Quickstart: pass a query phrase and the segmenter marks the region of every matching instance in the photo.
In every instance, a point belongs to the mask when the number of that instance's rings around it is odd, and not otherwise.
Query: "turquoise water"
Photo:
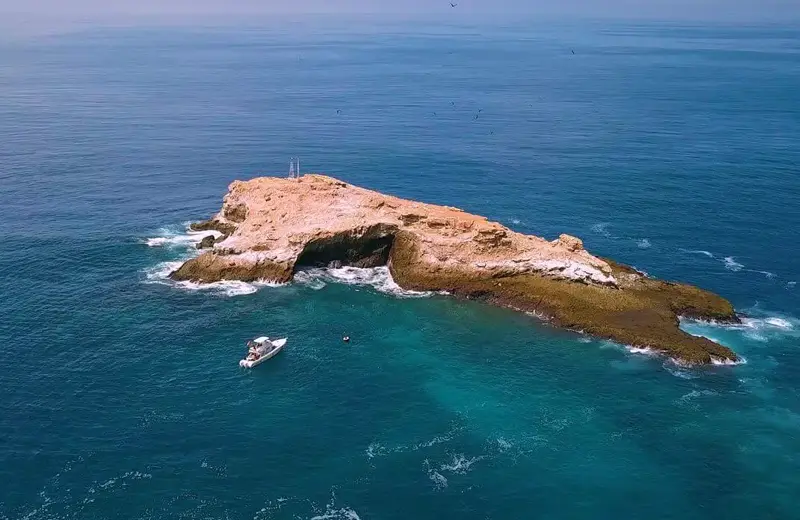
[[[798,296],[800,121],[800,46],[797,27],[579,24],[498,26],[387,25],[245,29],[114,29],[4,43],[0,49],[0,364],[0,519],[125,518],[327,519],[528,518],[800,518],[794,505],[800,482],[800,303]],[[748,317],[740,327],[685,323],[687,330],[723,341],[748,361],[741,366],[690,369],[613,344],[550,328],[530,316],[440,296],[403,294],[380,272],[306,272],[297,283],[274,288],[234,284],[205,288],[168,284],[162,273],[193,250],[184,223],[216,212],[229,181],[265,173],[283,175],[290,155],[300,155],[305,170],[322,171],[374,189],[478,212],[520,231],[554,237],[563,231],[583,237],[589,248],[661,277],[689,281],[725,295]],[[285,352],[254,371],[239,369],[245,339],[264,334],[290,336]]]

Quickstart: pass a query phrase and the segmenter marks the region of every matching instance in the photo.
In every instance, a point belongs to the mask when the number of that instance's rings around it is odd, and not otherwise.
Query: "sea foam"
[[[389,269],[385,265],[380,267],[368,268],[345,267],[339,268],[319,268],[305,269],[297,272],[294,277],[294,281],[317,290],[325,287],[326,283],[339,283],[351,285],[369,286],[380,292],[402,298],[425,297],[432,296],[431,292],[416,291],[403,289],[392,279]]]
[[[612,237],[611,233],[608,231],[609,223],[604,222],[602,223],[598,223],[591,226],[591,230],[596,233],[605,237],[610,238]]]
[[[207,236],[214,236],[216,239],[224,235],[218,231],[213,230],[205,231],[193,231],[187,228],[180,230],[174,227],[164,227],[159,230],[159,235],[157,236],[145,239],[145,243],[150,247],[167,247],[172,248],[181,247],[186,248],[188,247],[195,248],[200,241]]]
[[[449,464],[442,464],[440,467],[441,470],[459,474],[464,474],[468,472],[475,463],[485,459],[485,455],[482,455],[470,458],[465,457],[463,454],[455,454],[452,460]]]
[[[189,291],[206,291],[213,294],[231,297],[256,293],[260,287],[276,287],[282,285],[267,281],[258,281],[250,283],[236,280],[228,280],[209,283],[200,283],[188,281],[175,281],[169,278],[169,275],[181,266],[185,261],[170,261],[166,262],[162,262],[144,270],[146,281],[145,283],[161,284]]]
[[[681,319],[681,327],[691,334],[708,338],[715,342],[722,343],[717,337],[724,331],[741,333],[742,338],[760,342],[768,342],[773,339],[800,336],[800,320],[791,316],[781,315],[770,315],[759,311],[759,315],[743,317],[740,323],[722,323],[689,319]]]
[[[207,291],[214,294],[232,297],[253,294],[263,287],[275,287],[283,285],[266,281],[260,281],[251,283],[234,280],[209,283],[199,283],[188,281],[177,282],[170,279],[169,275],[180,267],[183,263],[199,254],[195,246],[206,236],[212,235],[218,238],[223,235],[215,231],[195,232],[186,228],[182,233],[172,226],[160,229],[160,236],[148,238],[145,242],[149,247],[163,247],[171,249],[182,249],[183,253],[178,259],[159,263],[144,270],[146,283],[154,283],[167,285],[189,291]],[[322,289],[329,283],[369,286],[380,292],[402,298],[427,297],[434,293],[403,289],[394,282],[387,266],[372,268],[358,268],[352,267],[307,269],[299,271],[294,275],[294,282],[316,290]]]
[[[711,361],[712,365],[725,366],[733,366],[746,364],[747,360],[741,356],[736,361],[725,358],[718,358],[711,355]]]
[[[721,262],[726,269],[733,272],[748,272],[760,274],[766,278],[771,280],[777,278],[777,275],[771,271],[745,268],[745,265],[740,262],[733,256],[718,257],[706,250],[695,250],[679,249],[685,253],[702,255],[715,260]]]
[[[726,269],[736,272],[741,271],[744,267],[744,265],[736,261],[733,256],[723,257],[723,262]]]
[[[188,281],[175,281],[169,278],[170,274],[179,268],[183,263],[199,254],[196,245],[204,238],[209,235],[219,238],[223,234],[217,231],[193,231],[188,228],[188,223],[185,223],[182,232],[176,227],[164,227],[159,230],[160,236],[145,239],[145,243],[150,247],[160,247],[183,251],[178,259],[159,263],[151,267],[144,269],[145,283],[161,284],[189,291],[206,291],[212,294],[230,297],[252,294],[262,287],[273,287],[281,285],[267,281],[259,281],[250,283],[236,280],[227,280],[210,283],[199,283]]]

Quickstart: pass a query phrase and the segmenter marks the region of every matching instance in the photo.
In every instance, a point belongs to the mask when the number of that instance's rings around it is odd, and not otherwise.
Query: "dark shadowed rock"
[[[197,244],[196,249],[208,249],[213,248],[215,243],[216,239],[214,235],[207,235]]]

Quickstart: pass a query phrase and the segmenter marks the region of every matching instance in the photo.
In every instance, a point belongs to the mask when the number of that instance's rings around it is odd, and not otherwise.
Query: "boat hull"
[[[243,359],[239,361],[239,366],[243,368],[252,368],[277,355],[283,348],[287,342],[287,338],[284,338],[276,340],[270,342],[273,346],[273,349],[268,352],[260,357],[256,360],[251,360]]]

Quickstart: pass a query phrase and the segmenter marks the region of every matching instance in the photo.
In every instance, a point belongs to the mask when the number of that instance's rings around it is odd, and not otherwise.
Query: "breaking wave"
[[[222,233],[214,230],[206,231],[191,231],[186,223],[182,229],[172,226],[165,227],[158,230],[158,236],[148,238],[144,240],[145,244],[150,247],[181,248],[189,248],[194,249],[201,240],[207,236],[221,237]]]
[[[369,286],[380,292],[402,298],[425,297],[430,296],[434,293],[419,291],[407,290],[402,288],[394,282],[387,266],[381,266],[372,268],[343,267],[339,268],[314,268],[301,270],[294,274],[294,281],[316,290],[324,288],[327,283],[339,283],[351,285]]]
[[[723,342],[718,338],[721,334],[734,332],[740,334],[745,339],[760,342],[768,342],[773,339],[792,337],[800,337],[800,320],[791,316],[765,313],[761,311],[752,311],[754,315],[741,318],[741,323],[728,324],[708,321],[681,319],[681,327],[691,334],[708,338],[717,342]]]
[[[229,280],[210,283],[200,283],[188,281],[175,281],[170,279],[169,275],[181,266],[185,261],[172,261],[162,262],[144,270],[145,278],[145,283],[161,284],[189,291],[206,291],[217,295],[231,297],[252,294],[256,292],[263,287],[276,287],[285,285],[267,281],[247,282],[233,280]]]
[[[648,356],[659,356],[660,354],[659,352],[653,349],[645,347],[638,347],[630,345],[624,345],[625,350],[633,354],[645,355]]]
[[[266,281],[248,282],[234,280],[228,280],[210,283],[199,283],[188,281],[175,281],[170,279],[169,275],[176,270],[186,261],[194,257],[199,253],[195,246],[206,236],[222,237],[222,233],[215,231],[193,231],[188,228],[188,223],[185,223],[181,229],[176,226],[169,226],[159,229],[159,236],[148,238],[144,241],[148,247],[157,247],[183,251],[176,260],[164,261],[143,270],[145,277],[145,283],[161,284],[189,291],[202,291],[221,296],[231,297],[252,294],[262,287],[274,287],[284,285]]]
[[[738,360],[736,361],[724,358],[718,358],[711,356],[711,364],[719,366],[731,366],[742,365],[747,363],[747,361],[744,357],[740,356]]]
[[[211,293],[229,297],[253,294],[263,287],[274,287],[285,285],[265,281],[247,282],[234,280],[209,283],[199,283],[187,281],[174,281],[169,278],[170,274],[176,270],[186,261],[194,257],[199,253],[195,246],[205,237],[211,235],[218,237],[223,235],[216,231],[193,232],[185,225],[181,231],[176,227],[166,227],[159,230],[160,235],[143,240],[149,246],[183,251],[175,260],[161,262],[144,270],[145,283],[161,284],[190,291],[206,291]],[[350,285],[370,286],[379,292],[403,298],[424,297],[430,296],[434,293],[403,289],[394,282],[387,266],[371,268],[358,268],[354,267],[305,269],[296,272],[292,281],[315,290],[322,290],[329,283],[340,283]]]

